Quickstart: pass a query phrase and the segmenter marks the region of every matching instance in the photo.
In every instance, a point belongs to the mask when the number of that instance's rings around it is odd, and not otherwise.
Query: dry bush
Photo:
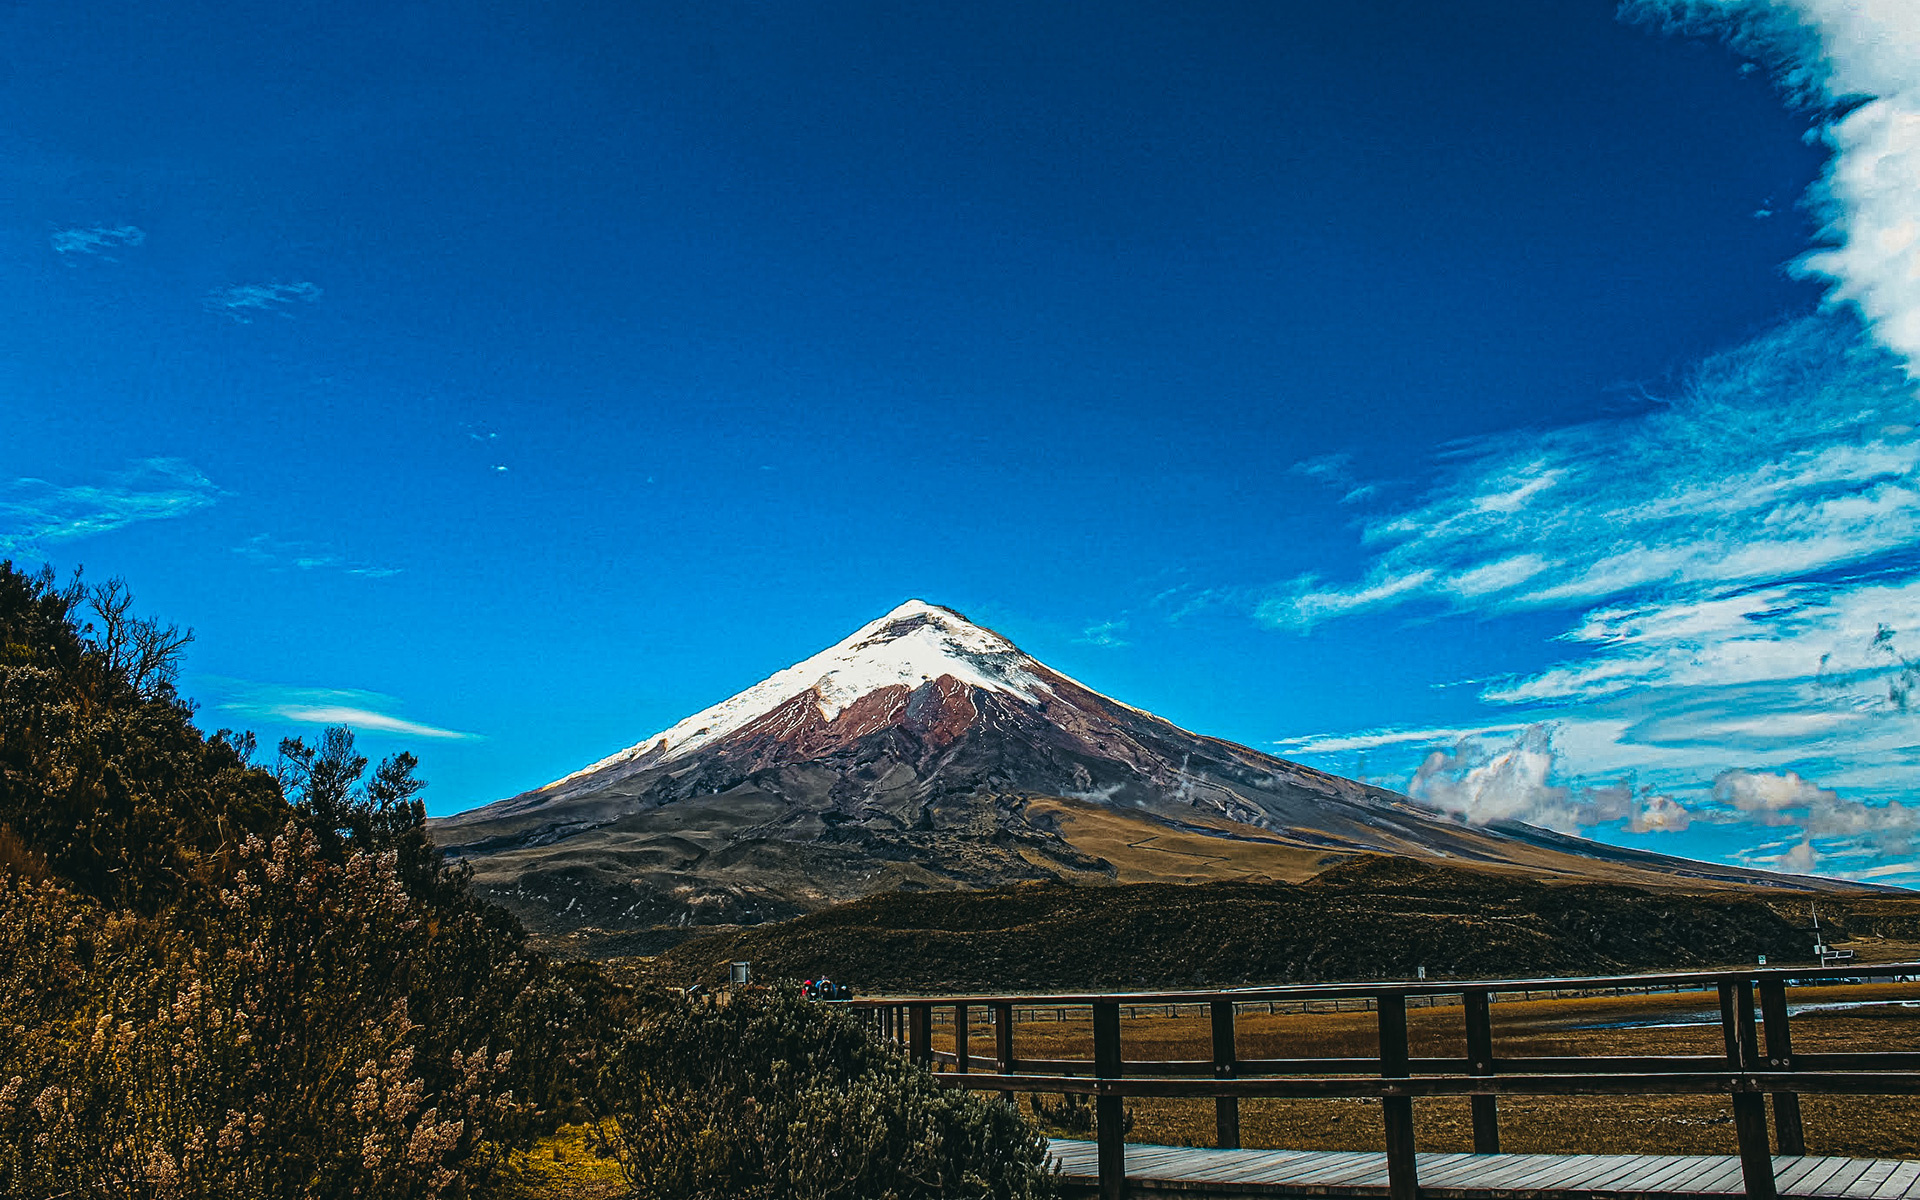
[[[515,1106],[498,1084],[509,1058],[481,1043],[452,1049],[443,1063],[420,1062],[421,1029],[408,1016],[409,975],[429,935],[422,911],[399,884],[392,855],[354,853],[338,865],[322,856],[312,835],[292,825],[270,844],[249,839],[216,903],[192,921],[167,922],[110,913],[51,884],[18,877],[0,883],[0,1053],[0,1195],[226,1197],[458,1196],[486,1175],[498,1153],[491,1131]]]

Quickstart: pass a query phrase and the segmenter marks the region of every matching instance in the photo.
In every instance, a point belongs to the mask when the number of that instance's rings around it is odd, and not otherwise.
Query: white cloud
[[[254,317],[270,311],[290,316],[287,310],[296,302],[312,303],[318,300],[324,291],[312,282],[302,281],[291,283],[272,283],[237,285],[217,289],[208,296],[208,306],[243,323],[251,323]]]
[[[1689,810],[1667,795],[1651,795],[1646,798],[1642,807],[1631,817],[1628,828],[1635,833],[1667,832],[1676,833],[1685,831],[1690,827],[1693,817]]]
[[[1906,655],[1920,636],[1920,584],[1907,557],[1920,538],[1920,457],[1910,423],[1920,405],[1904,372],[1839,317],[1801,320],[1704,365],[1677,398],[1641,416],[1471,446],[1416,507],[1383,516],[1362,532],[1374,562],[1362,579],[1340,587],[1300,578],[1268,597],[1258,612],[1273,624],[1303,629],[1336,616],[1415,603],[1488,613],[1582,604],[1559,640],[1569,649],[1564,661],[1484,685],[1479,698],[1509,710],[1484,730],[1548,721],[1569,771],[1600,778],[1635,777],[1689,814],[1641,800],[1622,829],[1677,832],[1707,816],[1717,823],[1754,817],[1710,798],[1707,782],[1733,766],[1846,782],[1850,799],[1823,806],[1807,828],[1822,862],[1855,869],[1899,850],[1900,796],[1920,786],[1920,664]],[[1602,810],[1560,781],[1555,756],[1523,745],[1498,751],[1442,749],[1411,782],[1429,801],[1463,814],[1501,813],[1569,830]],[[1415,746],[1453,746],[1444,731],[1377,730],[1294,740],[1288,752],[1320,756],[1378,746],[1403,761]],[[1864,833],[1835,833],[1843,810]]]
[[[1796,833],[1786,841],[1755,848],[1755,861],[1769,861],[1779,869],[1857,878],[1880,877],[1910,868],[1920,839],[1920,810],[1898,802],[1870,805],[1844,797],[1791,771],[1779,773],[1731,770],[1714,780],[1713,800],[1765,825],[1787,827]],[[1875,861],[1890,858],[1900,860],[1875,866]]]
[[[147,235],[140,228],[131,224],[112,227],[100,226],[59,230],[50,235],[50,243],[53,251],[64,256],[78,254],[111,258],[110,251],[124,247],[137,247],[144,243]]]
[[[1899,863],[1893,863],[1871,868],[1858,872],[1855,877],[1864,880],[1882,879],[1894,876],[1905,876],[1920,877],[1920,862],[1910,861]]]
[[[206,681],[217,690],[230,692],[233,697],[218,706],[223,710],[262,720],[275,720],[318,726],[344,725],[359,731],[443,740],[477,740],[479,735],[429,725],[394,715],[398,700],[380,693],[348,689],[290,688],[217,678]]]
[[[1509,591],[1549,570],[1554,565],[1536,554],[1523,553],[1454,574],[1446,582],[1447,589],[1457,595],[1469,598]]]
[[[1910,0],[1627,0],[1625,15],[1718,34],[1775,67],[1787,88],[1815,111],[1832,158],[1810,201],[1825,225],[1823,240],[1795,268],[1831,280],[1827,310],[1703,362],[1680,389],[1627,418],[1485,438],[1452,451],[1424,497],[1363,526],[1367,566],[1349,580],[1303,575],[1273,588],[1253,608],[1267,624],[1304,632],[1323,622],[1399,607],[1486,615],[1545,609],[1584,610],[1561,635],[1565,661],[1488,684],[1480,694],[1506,721],[1549,722],[1553,730],[1500,746],[1486,739],[1429,753],[1409,786],[1461,814],[1521,814],[1559,828],[1586,827],[1572,773],[1635,779],[1629,832],[1671,831],[1720,855],[1733,829],[1772,822],[1785,837],[1735,854],[1753,864],[1858,877],[1912,876],[1920,780],[1920,614],[1920,436],[1920,4]],[[1421,731],[1374,730],[1290,742],[1309,755],[1376,746],[1411,770]],[[1309,460],[1299,472],[1323,479],[1349,464]]]
[[[138,522],[184,517],[214,504],[222,492],[193,465],[178,458],[155,457],[142,460],[96,484],[59,485],[39,478],[24,477],[0,484],[0,554],[27,552],[45,545],[112,532]]]
[[[1558,756],[1553,744],[1554,728],[1546,722],[1526,726],[1512,741],[1490,747],[1479,739],[1465,739],[1450,749],[1429,752],[1406,790],[1412,799],[1478,824],[1513,820],[1574,835],[1591,826],[1628,821],[1645,830],[1685,829],[1684,810],[1668,797],[1651,797],[1644,808],[1632,787],[1624,781],[1595,787],[1575,786],[1559,782]]]
[[[1780,774],[1735,769],[1724,773],[1714,782],[1713,797],[1746,813],[1775,813],[1788,809],[1804,808],[1837,800],[1837,793],[1821,788],[1791,771]]]
[[[1790,836],[1743,851],[1743,860],[1777,869],[1860,877],[1884,859],[1912,860],[1920,837],[1920,810],[1898,802],[1870,804],[1846,797],[1793,771],[1723,770],[1692,806],[1650,787],[1637,788],[1625,779],[1595,787],[1565,782],[1555,723],[1541,722],[1500,743],[1472,737],[1427,754],[1407,787],[1410,798],[1477,824],[1513,820],[1574,835],[1612,824],[1634,833],[1682,833],[1698,821],[1779,828]]]
[[[1509,819],[1606,840],[1615,833],[1684,835],[1704,828],[1718,832],[1675,848],[1681,853],[1726,855],[1725,839],[1745,827],[1789,835],[1730,855],[1751,866],[1863,879],[1884,866],[1911,863],[1920,844],[1920,811],[1908,799],[1920,777],[1920,716],[1890,710],[1863,735],[1852,734],[1825,747],[1799,736],[1772,737],[1764,722],[1742,720],[1789,702],[1780,685],[1750,685],[1726,689],[1677,689],[1652,708],[1616,697],[1562,714],[1535,713],[1533,723],[1470,729],[1379,730],[1357,735],[1293,739],[1282,750],[1337,770],[1334,754],[1378,750],[1387,776],[1412,767],[1406,790],[1415,799],[1475,823]],[[1729,758],[1751,764],[1729,771]],[[1607,782],[1583,787],[1581,777]]]
[[[1346,487],[1352,484],[1351,455],[1340,453],[1331,453],[1312,457],[1295,462],[1289,469],[1290,473]]]
[[[1417,570],[1399,575],[1377,572],[1363,584],[1352,588],[1322,588],[1316,576],[1303,576],[1296,580],[1285,593],[1264,599],[1255,610],[1260,618],[1276,626],[1306,631],[1326,620],[1390,606],[1420,594],[1436,579],[1432,570]]]
[[[1910,370],[1920,373],[1920,8],[1910,0],[1630,0],[1625,12],[1683,29],[1724,34],[1740,49],[1771,61],[1787,87],[1804,101],[1841,114],[1822,128],[1833,157],[1809,197],[1824,223],[1823,238],[1829,245],[1801,258],[1799,270],[1832,280],[1829,301],[1855,304],[1884,344],[1907,358]]]

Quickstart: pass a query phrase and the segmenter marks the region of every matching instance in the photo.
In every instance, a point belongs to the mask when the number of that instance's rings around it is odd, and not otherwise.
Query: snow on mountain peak
[[[857,630],[843,641],[621,752],[556,782],[562,783],[649,755],[656,761],[677,758],[739,730],[796,697],[813,692],[821,715],[830,721],[865,694],[896,684],[912,688],[946,675],[968,685],[1036,701],[1040,692],[1053,690],[1034,669],[1040,666],[1005,639],[949,610],[915,598]]]

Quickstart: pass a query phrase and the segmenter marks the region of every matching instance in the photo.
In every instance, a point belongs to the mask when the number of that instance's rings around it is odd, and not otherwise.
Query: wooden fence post
[[[1762,980],[1760,991],[1766,1041],[1767,1066],[1774,1071],[1790,1071],[1794,1069],[1789,1027],[1789,1015],[1783,980],[1776,977]],[[1775,1092],[1772,1096],[1778,1153],[1789,1156],[1805,1156],[1805,1147],[1798,1094],[1788,1092]]]
[[[1762,1093],[1736,1089],[1731,1098],[1746,1195],[1753,1200],[1775,1200],[1776,1192],[1767,1126],[1765,1097]],[[1724,1038],[1730,1068],[1742,1076],[1758,1067],[1757,1039],[1754,1022],[1754,1002],[1752,981],[1727,979],[1718,984]]]
[[[914,1062],[923,1065],[932,1065],[932,1005],[925,1003],[909,1005],[909,1052]]]
[[[1126,1189],[1124,1154],[1124,1098],[1101,1091],[1096,1097],[1097,1157],[1101,1200],[1124,1200]],[[1121,1075],[1121,1045],[1119,1007],[1113,1001],[1097,1001],[1092,1004],[1092,1020],[1094,1047],[1094,1074],[1098,1080],[1118,1079]]]
[[[1470,991],[1463,994],[1467,1054],[1470,1075],[1491,1077],[1494,1073],[1494,1054],[1490,1015],[1489,994],[1484,991]],[[1473,1145],[1475,1154],[1499,1154],[1498,1097],[1493,1095],[1477,1095],[1472,1098]]]
[[[957,1003],[954,1007],[955,1046],[956,1068],[958,1072],[965,1073],[970,1070],[970,1014],[969,1005]]]
[[[1230,999],[1214,999],[1210,1004],[1213,1064],[1215,1079],[1231,1079],[1237,1076],[1237,1057],[1234,1002]],[[1240,1148],[1239,1101],[1235,1096],[1221,1096],[1215,1098],[1216,1114],[1216,1146],[1225,1149]]]
[[[1403,1096],[1382,1096],[1390,1200],[1417,1200],[1418,1192],[1412,1097]],[[1395,993],[1377,997],[1381,1075],[1388,1078],[1404,1078],[1410,1073],[1405,996]]]
[[[1010,1074],[1014,1072],[1013,1018],[1014,1012],[1012,1003],[996,1003],[991,1006],[994,1016],[996,1074]],[[1016,1104],[1015,1093],[1006,1091],[1001,1093],[1003,1099],[1010,1107]]]

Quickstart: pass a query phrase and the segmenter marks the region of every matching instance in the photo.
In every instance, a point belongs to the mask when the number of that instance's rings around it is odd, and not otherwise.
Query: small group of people
[[[852,996],[852,989],[844,984],[836,983],[825,977],[818,979],[809,979],[803,982],[801,989],[805,999],[828,1001],[850,1000]]]

